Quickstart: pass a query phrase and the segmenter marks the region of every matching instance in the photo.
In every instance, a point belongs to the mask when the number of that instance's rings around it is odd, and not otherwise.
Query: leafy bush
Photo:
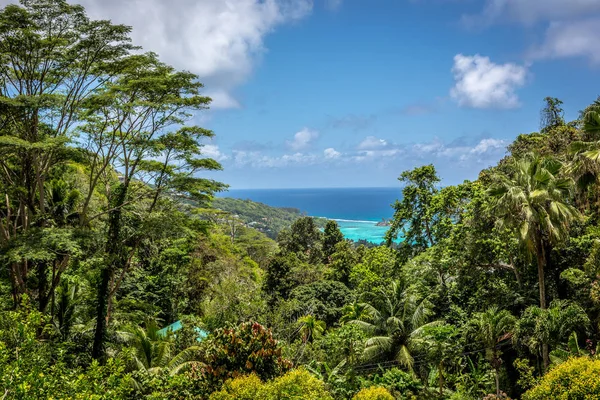
[[[394,400],[394,398],[389,391],[382,387],[371,387],[363,389],[354,396],[352,400]]]
[[[222,390],[214,393],[210,396],[210,400],[258,400],[262,399],[261,395],[264,390],[264,383],[254,374],[252,374],[227,381],[224,385]]]
[[[366,380],[362,382],[362,386],[367,388],[374,387],[382,387],[386,389],[396,396],[403,398],[409,398],[416,395],[423,390],[423,386],[421,382],[410,374],[397,368],[393,368],[386,371],[381,375],[377,374],[372,376],[368,381]]]
[[[573,358],[557,366],[544,376],[536,386],[523,395],[523,400],[544,400],[548,399],[563,400],[596,399],[600,398],[600,360],[592,360],[586,357]]]
[[[266,385],[266,393],[265,400],[295,399],[293,400],[334,400],[326,389],[325,384],[303,369],[296,369],[274,380]]]
[[[265,381],[281,375],[291,367],[291,363],[283,358],[278,343],[273,337],[271,331],[254,322],[247,322],[233,328],[218,329],[202,343],[203,361],[206,365],[199,371],[200,377],[205,381],[209,388],[219,389],[226,380],[253,373]]]
[[[296,312],[301,315],[309,313],[326,322],[327,326],[332,326],[339,320],[342,315],[342,307],[353,300],[351,291],[341,282],[326,280],[319,281],[297,287],[291,291],[291,297],[299,301],[299,310]]]
[[[252,375],[236,378],[225,383],[222,390],[211,395],[209,400],[279,400],[283,399],[306,400],[334,400],[325,388],[325,384],[303,369],[297,369],[290,372],[267,383],[262,383],[256,375]]]

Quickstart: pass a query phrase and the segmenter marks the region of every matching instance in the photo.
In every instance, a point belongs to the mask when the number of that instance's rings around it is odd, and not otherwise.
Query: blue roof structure
[[[157,333],[157,335],[162,336],[166,336],[169,331],[173,333],[183,328],[183,323],[179,320],[161,329]],[[196,341],[200,342],[208,336],[208,332],[198,327],[193,327],[197,334]]]

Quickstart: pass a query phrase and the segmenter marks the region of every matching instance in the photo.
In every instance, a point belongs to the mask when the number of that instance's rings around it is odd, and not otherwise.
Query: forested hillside
[[[312,217],[295,218],[296,211],[265,209],[251,202],[213,199],[226,185],[211,178],[221,164],[203,155],[203,146],[214,133],[192,124],[210,103],[195,75],[164,65],[155,54],[140,52],[129,39],[130,27],[88,19],[83,8],[58,0],[30,0],[0,9],[0,195],[0,399],[455,399],[600,399],[600,361],[597,350],[600,337],[600,99],[587,106],[575,121],[565,121],[561,100],[545,98],[539,132],[519,135],[498,164],[480,172],[478,180],[445,187],[432,164],[400,172],[399,194],[387,239],[390,245],[367,247],[344,240],[335,222],[328,221],[323,231]],[[296,219],[272,240],[249,225],[265,218],[277,229]],[[250,219],[240,226],[221,216],[222,210]],[[391,245],[398,236],[404,239],[400,245]]]
[[[216,209],[224,211],[238,218],[240,222],[252,227],[264,233],[273,239],[275,239],[280,231],[285,228],[289,228],[293,222],[303,215],[299,209],[291,208],[271,207],[265,204],[256,202],[246,199],[223,198],[219,197],[212,200],[212,206]]]

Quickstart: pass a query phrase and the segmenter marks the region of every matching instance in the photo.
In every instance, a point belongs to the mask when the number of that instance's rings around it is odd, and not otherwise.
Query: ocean
[[[401,188],[318,188],[310,189],[233,189],[218,196],[246,199],[276,207],[290,207],[297,208],[308,215],[336,220],[342,232],[347,239],[356,240],[363,239],[377,244],[381,243],[388,228],[374,225],[379,221],[393,217],[392,205],[401,195]]]

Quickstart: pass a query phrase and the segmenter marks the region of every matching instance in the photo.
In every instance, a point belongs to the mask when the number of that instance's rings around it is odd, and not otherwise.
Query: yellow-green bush
[[[585,357],[573,358],[559,365],[546,374],[537,385],[523,395],[523,400],[545,400],[549,399],[558,400],[585,400],[600,399],[600,360],[595,360]]]
[[[267,383],[262,383],[256,375],[251,375],[234,379],[226,382],[221,391],[214,393],[210,396],[210,400],[323,400],[334,400],[327,391],[323,382],[319,380],[302,368],[290,372]]]
[[[284,400],[288,399],[301,400],[334,400],[327,391],[324,383],[303,369],[296,369],[270,382],[266,386],[267,395],[264,399],[271,400]]]
[[[382,387],[369,387],[362,390],[356,394],[353,398],[353,400],[394,400],[394,398],[389,391]]]
[[[244,400],[260,400],[264,398],[259,396],[264,389],[264,385],[260,379],[256,375],[252,374],[252,375],[245,376],[230,380],[225,383],[221,391],[213,393],[210,397],[210,400],[231,400],[235,399]]]

